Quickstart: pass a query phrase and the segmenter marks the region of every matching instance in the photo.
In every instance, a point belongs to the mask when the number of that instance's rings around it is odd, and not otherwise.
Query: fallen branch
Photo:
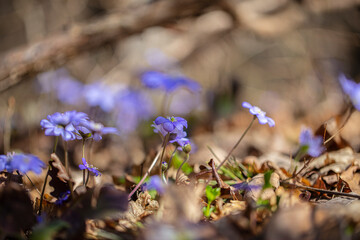
[[[287,187],[298,188],[307,190],[312,191],[324,193],[329,194],[338,195],[360,199],[360,195],[351,193],[347,193],[334,191],[321,189],[312,187],[304,186],[302,185],[285,182],[281,182],[281,185],[285,187]]]
[[[234,20],[234,13],[229,10],[229,6],[225,4],[226,0],[190,0],[172,1],[164,0],[152,3],[127,12],[115,13],[107,16],[92,23],[72,26],[69,31],[57,34],[18,50],[13,51],[1,57],[0,68],[0,92],[5,90],[15,85],[25,78],[29,78],[41,72],[64,65],[68,61],[84,52],[95,49],[107,43],[118,41],[133,35],[140,33],[149,27],[166,25],[187,17],[198,16],[209,10],[210,6],[214,9],[222,9],[230,14]]]

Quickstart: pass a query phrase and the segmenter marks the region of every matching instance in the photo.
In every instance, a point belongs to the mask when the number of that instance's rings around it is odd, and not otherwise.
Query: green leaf
[[[272,170],[268,171],[264,174],[264,182],[263,189],[271,188],[273,187],[271,183],[270,182],[271,176],[273,172]]]
[[[206,188],[206,196],[208,200],[208,202],[209,204],[215,200],[219,195],[220,197],[220,190],[222,189],[218,188],[212,188],[212,187],[208,185]]]
[[[55,220],[50,222],[38,225],[34,227],[33,232],[30,238],[30,239],[35,240],[51,240],[55,238],[57,233],[62,229],[65,228],[69,228],[70,226],[67,222],[60,220]]]
[[[172,164],[174,167],[174,168],[178,169],[182,163],[184,159],[180,157],[178,153],[176,153],[173,158]],[[187,175],[193,172],[193,168],[187,163],[185,163],[182,167],[181,169],[184,173],[185,174]]]

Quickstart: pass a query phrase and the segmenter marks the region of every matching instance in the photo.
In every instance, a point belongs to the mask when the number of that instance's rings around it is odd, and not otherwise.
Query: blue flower
[[[201,90],[200,84],[186,77],[182,76],[172,76],[172,75],[156,71],[145,71],[141,76],[141,78],[143,85],[149,88],[154,89],[162,89],[166,91],[167,92],[171,92],[181,87],[184,87],[193,92],[197,92]]]
[[[90,84],[85,86],[84,91],[84,95],[85,99],[89,106],[95,107],[98,106],[105,112],[109,112],[113,110],[115,106],[115,103],[116,91],[114,91],[112,87],[108,86],[105,85],[99,82],[94,82],[96,83]]]
[[[0,171],[5,170],[9,172],[14,172],[12,171],[18,170],[20,173],[25,174],[31,171],[39,175],[42,171],[43,168],[45,168],[45,164],[37,157],[31,154],[21,154],[9,153],[5,156],[6,155],[0,155]]]
[[[41,91],[46,93],[55,92],[57,99],[66,104],[70,104],[74,105],[80,102],[82,96],[81,94],[83,90],[83,84],[71,76],[67,70],[63,68],[61,68],[54,71],[51,71],[40,74],[37,76],[38,82],[40,85]]]
[[[360,111],[360,84],[355,83],[357,82],[352,81],[344,76],[346,75],[343,74],[339,75],[339,80],[343,90],[349,97],[352,103],[357,110]]]
[[[48,136],[62,136],[62,137],[65,141],[74,140],[76,137],[75,133],[77,132],[75,128],[79,123],[84,121],[88,119],[87,114],[81,112],[71,111],[67,111],[69,112],[61,113],[57,112],[51,115],[48,115],[46,119],[41,120],[40,124],[45,131],[45,135]]]
[[[159,176],[155,175],[153,176],[152,176],[146,186],[146,189],[149,190],[156,190],[159,194],[163,194],[165,191],[165,189],[162,181]]]
[[[60,194],[59,198],[55,201],[55,205],[61,206],[59,205],[61,205],[69,199],[70,195],[71,195],[69,190],[65,192],[64,192],[61,194]]]
[[[304,128],[301,132],[299,138],[301,151],[302,151],[307,154],[308,154],[313,157],[318,157],[324,150],[323,142],[322,137],[318,136],[313,136],[312,130],[308,128]]]
[[[151,100],[144,92],[131,89],[126,89],[119,92],[117,96],[116,102],[117,116],[117,126],[122,134],[127,134],[135,131],[140,122],[140,121],[148,119],[152,115],[153,109]]]
[[[104,127],[104,125],[100,123],[96,123],[93,121],[84,121],[80,123],[80,125],[75,128],[79,131],[81,136],[91,134],[90,138],[91,137],[96,141],[98,141],[102,139],[102,135],[107,134],[117,134],[118,132],[119,131],[115,128],[111,127]]]
[[[248,108],[250,113],[258,118],[259,123],[262,124],[267,124],[271,127],[274,127],[275,125],[275,121],[272,119],[266,116],[266,112],[262,111],[259,107],[255,106],[253,106],[249,103],[247,102],[243,102],[242,105],[244,108]]]
[[[93,166],[94,165],[89,165],[86,160],[87,159],[83,158],[82,159],[83,164],[80,164],[79,167],[82,171],[83,170],[87,169],[90,173],[91,174],[95,176],[98,176],[102,174],[97,170],[99,169]]]
[[[186,133],[183,129],[188,127],[187,122],[184,118],[178,117],[170,117],[166,118],[162,117],[157,117],[153,123],[155,124],[151,125],[155,128],[154,131],[156,133],[160,133],[164,138],[168,133],[170,136],[169,142],[174,142],[178,139],[184,138],[187,134]]]
[[[80,102],[82,98],[81,94],[83,90],[83,84],[69,76],[70,77],[65,77],[58,80],[56,86],[57,84],[56,90],[57,94],[57,98],[62,102],[66,104],[76,105]]]

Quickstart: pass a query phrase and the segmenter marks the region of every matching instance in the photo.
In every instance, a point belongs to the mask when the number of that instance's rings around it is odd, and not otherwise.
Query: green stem
[[[169,133],[165,136],[163,144],[162,148],[163,147],[160,159],[160,163],[159,168],[160,166],[159,174],[160,178],[162,174],[162,162],[164,155],[168,140],[169,140],[170,133]]]
[[[130,200],[132,196],[145,180],[146,178],[150,173],[153,168],[156,164],[158,160],[160,155],[160,150],[154,159],[151,165],[145,174],[142,178],[141,180],[130,193],[128,196],[128,200]]]
[[[82,158],[85,158],[85,139],[83,139],[82,142]],[[83,169],[83,185],[86,186],[85,181],[86,180],[85,177],[85,169]]]
[[[180,171],[185,163],[187,162],[189,158],[189,154],[187,154],[186,158],[181,164],[177,171],[176,176],[176,181],[177,183],[178,179]]]
[[[164,171],[166,182],[168,181],[168,171],[171,166],[172,160],[177,150],[176,146],[175,149],[171,155],[171,156],[168,163],[167,169]]]
[[[234,146],[230,151],[226,157],[220,164],[217,168],[218,171],[225,162],[226,162],[233,152],[237,147],[240,143],[246,134],[253,124],[256,118],[256,117],[255,115],[247,128],[243,133],[240,138]]]

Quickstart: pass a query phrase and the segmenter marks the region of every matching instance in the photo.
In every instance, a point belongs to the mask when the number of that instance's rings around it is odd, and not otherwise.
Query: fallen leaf
[[[340,175],[340,178],[347,183],[352,191],[353,192],[357,194],[360,194],[360,173],[356,173],[359,168],[358,166],[351,166],[344,172]]]

